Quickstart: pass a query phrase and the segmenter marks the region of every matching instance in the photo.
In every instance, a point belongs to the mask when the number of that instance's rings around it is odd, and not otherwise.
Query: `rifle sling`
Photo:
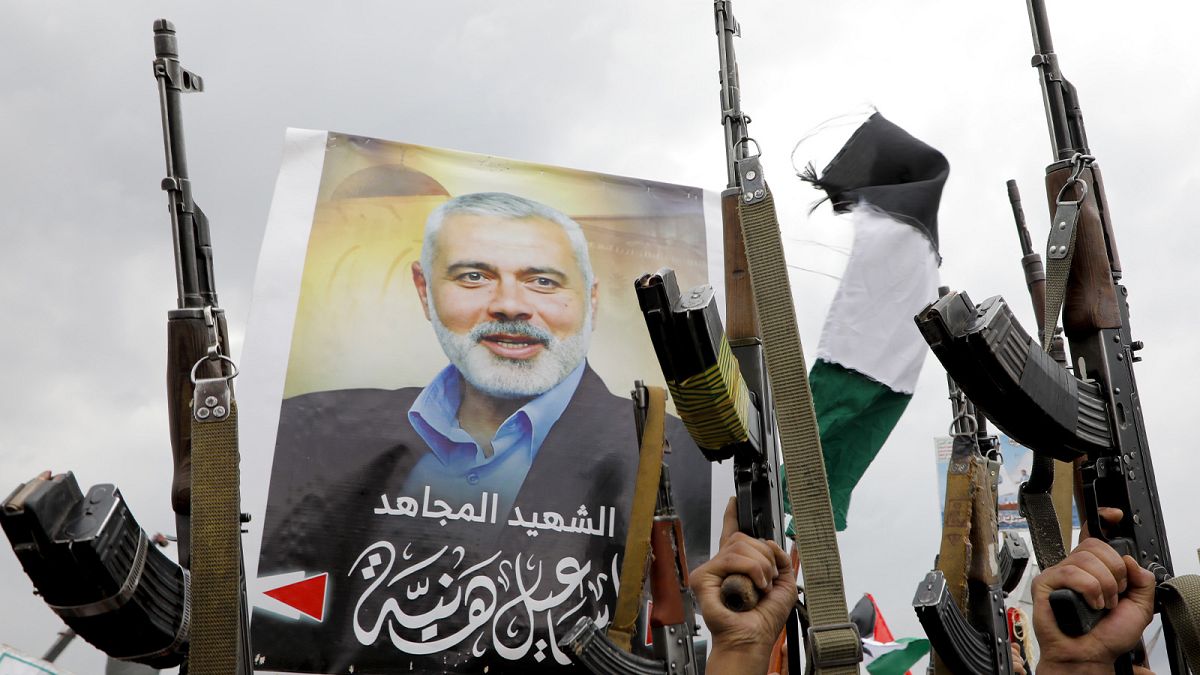
[[[1189,574],[1175,577],[1158,586],[1158,596],[1168,623],[1175,632],[1177,640],[1184,652],[1188,667],[1193,673],[1200,673],[1200,575]]]
[[[1074,256],[1077,231],[1076,225],[1079,217],[1079,207],[1077,203],[1069,203],[1065,204],[1060,202],[1052,219],[1052,228],[1060,226],[1067,229],[1065,249],[1062,253],[1058,252],[1055,245],[1051,244],[1047,254],[1046,269],[1046,295],[1044,324],[1045,328],[1042,338],[1044,351],[1049,352],[1065,297],[1072,260]]]
[[[952,456],[948,465],[942,534],[938,556],[937,569],[943,573],[949,593],[960,608],[968,608],[967,581],[971,563],[972,551],[971,537],[975,502],[978,490],[984,489],[986,478],[980,474],[982,468],[978,456],[973,453]]]
[[[755,303],[757,309],[769,385],[774,394],[778,433],[786,473],[797,547],[803,576],[807,609],[812,623],[807,633],[808,650],[817,673],[857,673],[862,659],[862,644],[856,628],[849,623],[840,558],[818,428],[795,313],[777,216],[770,190],[764,185],[761,192],[739,194],[738,209]]]
[[[1056,461],[1045,455],[1035,455],[1030,479],[1020,487],[1018,495],[1020,514],[1026,519],[1037,564],[1043,570],[1059,563],[1065,558],[1066,552],[1060,517],[1070,518],[1070,509],[1064,514],[1060,514],[1054,501],[1054,489],[1064,483],[1069,485],[1069,481],[1059,479],[1059,465],[1070,468],[1069,464]]]
[[[964,442],[956,437],[956,446],[948,464],[942,534],[936,568],[942,572],[948,593],[963,612],[970,612],[967,582],[976,556],[988,555],[989,551],[977,551],[973,545],[973,527],[976,523],[976,500],[990,495],[980,495],[980,491],[990,492],[988,488],[989,478],[983,462],[973,447],[966,449],[959,445]],[[934,672],[940,675],[952,674],[935,650],[934,657]]]
[[[195,411],[208,410],[193,417],[191,430],[192,448],[192,539],[191,586],[192,604],[188,669],[189,675],[229,675],[237,671],[240,604],[239,478],[238,461],[237,410],[227,379],[199,379],[195,394]],[[205,400],[221,399],[217,405],[205,406]],[[226,400],[229,405],[217,415],[213,409],[223,407]]]
[[[643,434],[640,443],[640,455],[632,508],[620,574],[618,596],[612,622],[607,631],[607,636],[624,651],[630,651],[636,621],[640,607],[650,553],[651,533],[655,512],[664,451],[665,391],[660,387],[647,387],[648,402]]]

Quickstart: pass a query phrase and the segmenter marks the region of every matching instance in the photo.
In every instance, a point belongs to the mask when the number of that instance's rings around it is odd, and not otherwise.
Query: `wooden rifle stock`
[[[759,338],[759,331],[757,313],[746,256],[742,228],[738,212],[740,190],[727,190],[722,193],[723,238],[725,262],[725,284],[726,304],[725,331],[730,341],[748,338]]]
[[[1119,265],[1108,219],[1103,196],[1103,188],[1098,167],[1093,164],[1083,169],[1078,179],[1088,187],[1081,203],[1073,256],[1064,299],[1063,320],[1064,331],[1068,338],[1084,338],[1102,329],[1120,328],[1122,324],[1113,273],[1119,275]],[[1072,165],[1054,164],[1047,170],[1046,187],[1051,218],[1055,215],[1058,196],[1074,171]],[[1079,187],[1075,186],[1068,190],[1065,198],[1078,197]],[[1059,223],[1051,223],[1051,227],[1059,227]]]
[[[202,361],[195,371],[198,378],[219,377],[222,362],[206,359],[207,350],[212,341],[213,328],[209,327],[202,311],[184,309],[169,312],[167,327],[167,362],[166,375],[169,429],[174,469],[171,492],[172,507],[178,518],[188,519],[191,512],[191,430],[193,417],[191,372],[194,365]],[[179,563],[186,568],[190,567],[190,528],[179,527]],[[222,346],[228,344],[226,321],[223,310],[214,310],[212,316]]]
[[[651,626],[666,626],[682,624],[687,619],[681,585],[688,586],[686,557],[684,553],[682,531],[678,518],[656,518],[651,531],[651,541],[652,559],[650,573],[651,594],[654,601],[650,616]]]

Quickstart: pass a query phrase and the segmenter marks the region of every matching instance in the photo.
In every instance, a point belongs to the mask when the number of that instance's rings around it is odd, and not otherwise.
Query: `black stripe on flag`
[[[938,249],[937,214],[942,191],[949,172],[949,163],[941,153],[875,112],[859,127],[825,169],[820,177],[809,167],[801,178],[825,191],[836,212],[843,213],[863,201],[918,229],[929,239],[936,253]]]

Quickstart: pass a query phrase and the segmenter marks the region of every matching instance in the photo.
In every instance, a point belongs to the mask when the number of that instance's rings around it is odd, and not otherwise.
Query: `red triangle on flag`
[[[874,609],[875,617],[873,639],[878,642],[884,643],[895,642],[895,639],[884,619],[873,597],[870,593],[865,594],[870,601]]]
[[[323,620],[328,573],[324,573],[311,577],[263,592],[267,596],[275,599],[295,609],[319,622]]]

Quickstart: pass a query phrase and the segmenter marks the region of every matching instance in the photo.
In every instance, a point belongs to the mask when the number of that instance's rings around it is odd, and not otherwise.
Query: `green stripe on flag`
[[[839,532],[846,529],[846,520],[852,491],[884,443],[911,399],[911,394],[899,393],[857,372],[819,358],[812,367],[809,377],[818,422],[836,528]]]
[[[928,640],[923,638],[901,638],[895,641],[903,647],[888,652],[868,663],[866,667],[867,672],[873,675],[904,675],[916,662],[930,652],[930,644]]]

